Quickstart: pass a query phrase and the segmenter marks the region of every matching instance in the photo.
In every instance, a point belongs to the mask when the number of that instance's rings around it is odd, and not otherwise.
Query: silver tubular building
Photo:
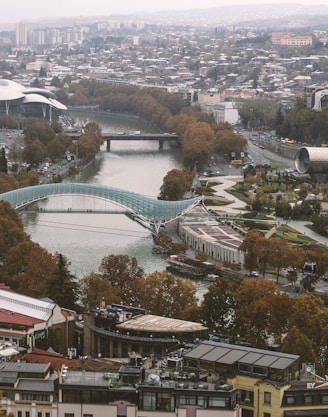
[[[314,179],[318,181],[323,182],[327,181],[328,177],[328,148],[324,147],[301,147],[297,152],[295,158],[295,166],[297,170],[300,174],[308,174]]]

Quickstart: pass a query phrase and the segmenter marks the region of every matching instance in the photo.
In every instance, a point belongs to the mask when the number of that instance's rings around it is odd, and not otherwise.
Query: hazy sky
[[[18,21],[46,17],[57,17],[111,15],[111,14],[150,11],[174,10],[202,8],[206,8],[232,4],[261,4],[266,3],[271,4],[288,3],[311,4],[314,0],[162,0],[64,0],[6,0],[1,9],[0,20],[0,24],[10,23],[14,23]],[[314,1],[316,4],[325,3],[326,0]]]

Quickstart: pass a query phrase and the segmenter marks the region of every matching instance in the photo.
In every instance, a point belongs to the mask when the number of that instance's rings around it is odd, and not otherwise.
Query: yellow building
[[[284,417],[284,410],[281,406],[283,401],[285,390],[291,387],[294,382],[298,381],[300,374],[299,356],[273,351],[258,349],[247,346],[242,346],[210,341],[204,341],[185,354],[184,359],[185,366],[193,366],[207,371],[211,376],[220,380],[222,385],[231,386],[238,391],[237,400],[241,417]]]

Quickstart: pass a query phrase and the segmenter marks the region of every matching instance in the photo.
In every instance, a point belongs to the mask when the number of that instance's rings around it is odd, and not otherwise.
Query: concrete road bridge
[[[107,143],[107,150],[110,151],[111,141],[145,141],[143,140],[152,141],[158,141],[159,145],[159,149],[163,149],[164,142],[172,142],[179,145],[179,137],[175,134],[166,133],[162,134],[150,133],[126,133],[124,132],[118,133],[102,132],[102,136]],[[82,133],[71,132],[73,133],[64,132],[67,134],[73,139],[77,139]]]
[[[141,133],[128,134],[124,133],[120,134],[116,133],[108,133],[102,132],[102,136],[104,137],[107,142],[107,150],[110,151],[111,141],[118,141],[116,140],[125,141],[133,141],[137,140],[138,141],[147,140],[154,141],[158,141],[159,145],[159,149],[163,149],[164,142],[173,142],[178,143],[179,139],[177,135],[173,134],[161,134],[145,133],[141,134]]]
[[[110,201],[118,204],[123,209],[114,213],[123,213],[133,220],[136,221],[153,232],[158,233],[160,227],[188,212],[202,201],[203,197],[196,197],[191,199],[178,201],[165,201],[145,196],[129,191],[107,186],[81,183],[55,183],[51,184],[44,184],[23,188],[0,194],[0,200],[8,201],[12,207],[18,210],[26,209],[36,202],[57,195],[62,195],[66,194],[91,196],[97,198]],[[80,212],[97,213],[97,210],[73,210],[69,207],[59,210],[52,210],[52,211],[69,213]],[[113,210],[108,210],[107,214],[114,214]],[[104,213],[104,209],[98,212]],[[39,212],[46,212],[45,209]]]

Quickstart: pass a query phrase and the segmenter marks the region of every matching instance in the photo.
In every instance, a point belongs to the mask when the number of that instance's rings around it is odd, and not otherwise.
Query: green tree
[[[66,308],[73,310],[78,310],[79,308],[78,304],[79,294],[79,287],[78,283],[76,279],[69,271],[69,263],[65,256],[59,253],[56,253],[53,258],[56,266],[55,266],[54,270],[47,281],[47,287],[46,289],[48,297],[52,299],[56,303],[60,306]]]
[[[1,149],[0,158],[0,172],[2,172],[7,173],[8,169],[7,162],[6,154],[5,153],[5,149],[3,148]]]
[[[227,278],[219,278],[214,283],[209,286],[208,290],[205,294],[201,305],[202,309],[202,318],[207,327],[213,332],[224,335],[234,335],[234,325],[235,305],[234,292],[236,288],[236,285],[231,283]]]
[[[32,165],[32,166],[36,166],[39,164],[44,161],[47,156],[47,151],[46,147],[40,140],[36,139],[31,143],[26,146],[23,151],[22,156],[23,160]]]

